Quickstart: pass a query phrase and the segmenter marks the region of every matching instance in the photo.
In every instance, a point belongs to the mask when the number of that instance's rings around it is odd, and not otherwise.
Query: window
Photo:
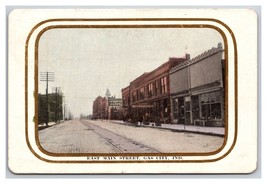
[[[154,96],[153,95],[153,83],[149,83],[148,86],[148,97]]]
[[[161,89],[161,93],[164,94],[162,93],[167,93],[167,77],[164,77],[160,79]]]
[[[214,119],[221,119],[221,104],[219,103],[213,103],[215,104],[211,104],[211,118]]]
[[[140,98],[141,100],[144,99],[145,92],[145,88],[143,87],[141,87],[140,90]]]
[[[193,120],[199,119],[199,112],[200,114],[199,109],[199,97],[197,94],[196,96],[192,96],[191,98],[192,102],[191,101],[192,105],[192,114]]]
[[[221,98],[220,91],[217,91],[215,92],[203,94],[200,95],[201,107],[201,117],[207,119],[221,119]]]
[[[157,79],[155,82],[155,95],[160,94],[159,87],[159,81]]]
[[[132,99],[134,103],[137,99],[137,95],[136,90],[132,92]]]

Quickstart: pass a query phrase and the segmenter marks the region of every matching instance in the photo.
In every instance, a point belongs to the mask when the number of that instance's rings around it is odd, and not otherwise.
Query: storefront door
[[[187,124],[187,125],[191,123],[191,100],[189,96],[185,97],[185,124]]]

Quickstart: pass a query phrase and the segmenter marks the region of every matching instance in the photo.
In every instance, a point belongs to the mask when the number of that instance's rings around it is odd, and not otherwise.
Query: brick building
[[[116,98],[115,96],[111,96],[111,95],[108,89],[107,90],[105,96],[105,97],[98,96],[94,101],[93,104],[93,116],[92,114],[93,119],[110,119],[108,120],[115,119],[122,119],[122,99],[120,98]]]
[[[130,104],[130,86],[128,86],[126,87],[121,90],[122,94],[122,108],[127,108]]]
[[[170,82],[171,104],[172,118],[175,123],[192,125],[213,126],[224,126],[224,64],[222,44],[220,42],[217,48],[213,48],[205,52],[190,60],[185,61],[172,68],[170,71]]]
[[[128,87],[122,89],[123,108],[127,110],[126,115],[135,121],[143,121],[144,118],[148,118],[148,121],[157,121],[159,120],[163,123],[171,123],[170,114],[171,114],[170,99],[169,73],[171,68],[172,68],[181,62],[185,61],[187,58],[169,58],[169,60],[157,68],[150,72],[145,73],[133,80]],[[186,56],[189,57],[189,55]]]
[[[93,116],[92,114],[93,119],[107,119],[108,117],[108,110],[107,103],[107,99],[108,98],[99,96],[94,100],[93,105]]]

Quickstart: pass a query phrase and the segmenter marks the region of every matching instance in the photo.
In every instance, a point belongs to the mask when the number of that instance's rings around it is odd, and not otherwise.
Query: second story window
[[[161,93],[164,94],[162,93],[167,93],[167,77],[163,77],[160,79],[161,89]]]
[[[123,98],[123,106],[127,106],[129,103],[128,98],[129,100],[129,95],[124,95]]]
[[[148,86],[148,97],[154,96],[153,95],[153,83],[149,83]]]
[[[157,79],[155,82],[155,95],[156,95],[160,94],[159,81]]]
[[[141,100],[144,99],[145,93],[145,89],[146,88],[142,87],[140,89],[140,98]]]
[[[137,99],[137,95],[136,90],[132,92],[132,100],[134,103]]]

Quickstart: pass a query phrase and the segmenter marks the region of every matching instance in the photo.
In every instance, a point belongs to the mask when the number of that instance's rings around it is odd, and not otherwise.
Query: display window
[[[221,95],[220,91],[216,91],[216,92],[207,93],[203,94],[200,95],[201,109],[201,118],[204,119],[221,119]]]

